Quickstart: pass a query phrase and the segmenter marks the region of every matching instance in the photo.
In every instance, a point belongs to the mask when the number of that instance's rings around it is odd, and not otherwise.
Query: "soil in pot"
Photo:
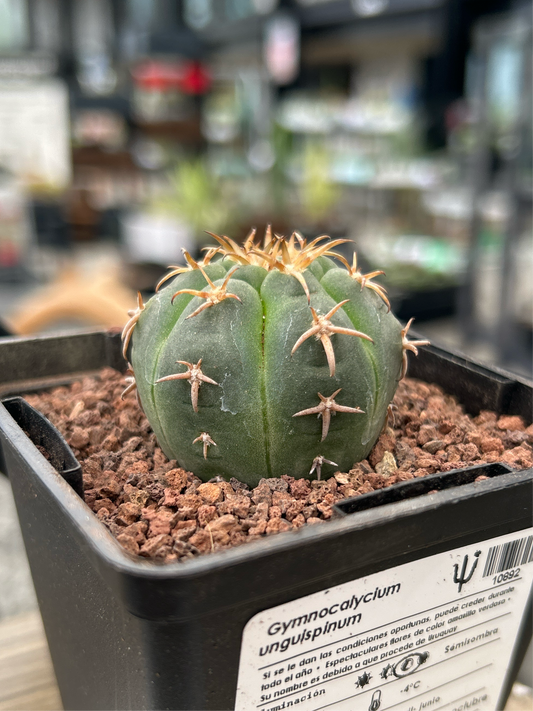
[[[323,522],[331,517],[333,505],[339,501],[417,477],[478,464],[502,461],[517,469],[533,467],[533,425],[527,426],[519,416],[497,416],[494,412],[483,411],[476,417],[465,414],[458,402],[437,386],[406,378],[399,385],[394,401],[393,416],[367,459],[357,464],[348,472],[337,472],[326,480],[295,479],[288,474],[278,479],[263,479],[253,491],[236,479],[226,481],[216,478],[207,483],[168,460],[159,447],[133,392],[121,399],[126,384],[125,375],[106,367],[98,375],[44,392],[25,396],[27,401],[45,415],[65,437],[82,466],[86,502],[128,553],[163,562],[181,560],[242,544],[269,535]]]

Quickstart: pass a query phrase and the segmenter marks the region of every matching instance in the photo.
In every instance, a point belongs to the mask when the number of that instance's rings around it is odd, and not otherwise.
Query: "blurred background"
[[[180,264],[183,246],[195,257],[209,240],[204,230],[222,232],[242,241],[253,224],[261,234],[269,222],[282,235],[297,229],[310,239],[324,233],[353,240],[345,249],[346,256],[355,248],[363,270],[383,269],[394,312],[403,320],[416,317],[415,329],[437,343],[457,347],[478,359],[531,375],[533,296],[532,181],[531,2],[507,0],[0,0],[0,322],[4,333],[29,334],[66,328],[122,326],[139,290],[146,299],[168,264]]]
[[[532,10],[530,0],[0,0],[0,335],[31,335],[53,330],[122,327],[140,289],[146,301],[168,265],[182,263],[182,247],[198,258],[211,230],[243,241],[251,226],[288,235],[296,228],[308,239],[324,233],[353,240],[343,250],[349,261],[355,248],[363,271],[381,269],[394,312],[404,321],[416,317],[415,330],[436,344],[457,348],[479,360],[532,377],[533,270],[532,207]],[[0,478],[0,619],[33,609],[36,605],[7,480]],[[56,691],[50,698],[20,708],[60,708]],[[520,678],[531,687],[531,649]]]

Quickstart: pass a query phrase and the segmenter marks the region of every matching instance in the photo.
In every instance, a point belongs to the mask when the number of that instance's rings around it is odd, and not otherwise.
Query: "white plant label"
[[[533,528],[459,548],[396,567],[325,590],[257,614],[247,623],[243,635],[235,711],[322,711],[438,711],[493,711],[496,707],[528,599],[533,577]]]

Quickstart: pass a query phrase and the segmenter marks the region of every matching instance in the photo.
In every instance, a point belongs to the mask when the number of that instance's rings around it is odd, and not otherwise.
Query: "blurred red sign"
[[[159,60],[148,60],[135,67],[132,71],[134,83],[145,90],[162,92],[179,90],[187,94],[202,94],[207,92],[211,85],[211,77],[207,69],[202,63],[194,61],[176,61],[172,62]]]

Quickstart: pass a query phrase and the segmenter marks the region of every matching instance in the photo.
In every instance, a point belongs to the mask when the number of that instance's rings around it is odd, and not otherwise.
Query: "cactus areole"
[[[159,284],[156,293],[144,306],[141,299],[123,331],[123,352],[131,364],[129,392],[136,384],[138,398],[164,453],[205,481],[219,475],[227,479],[233,476],[253,487],[263,478],[289,474],[295,477],[329,476],[339,469],[346,470],[369,454],[387,419],[389,405],[406,367],[406,350],[415,351],[420,342],[408,342],[405,329],[391,313],[384,289],[370,280],[380,272],[364,275],[348,262],[332,250],[343,241],[320,237],[309,243],[296,233],[287,240],[267,231],[262,248],[254,240],[254,231],[241,246],[229,238],[213,235],[219,246],[208,250],[200,263],[185,254],[188,266],[174,268]]]

